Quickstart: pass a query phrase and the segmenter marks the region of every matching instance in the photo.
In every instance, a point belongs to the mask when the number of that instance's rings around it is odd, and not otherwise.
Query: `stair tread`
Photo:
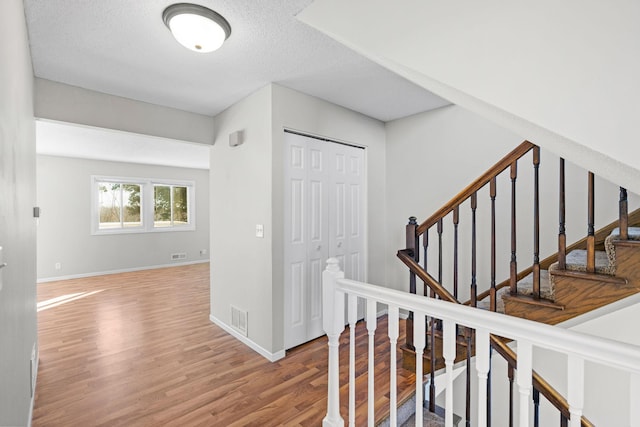
[[[553,284],[550,278],[549,272],[546,270],[540,270],[540,297],[554,301],[554,291]],[[528,296],[533,294],[533,272],[526,276],[517,283],[518,291],[518,295],[526,295]]]
[[[616,255],[614,241],[619,240],[620,235],[620,231],[619,227],[615,227],[612,231],[609,236],[607,236],[604,242],[605,249],[608,257],[609,264],[611,267],[615,275],[616,261]],[[628,227],[628,240],[640,240],[640,227]]]
[[[540,270],[540,294],[542,298],[555,301],[553,284],[548,271],[546,270]],[[517,285],[518,287],[518,294],[528,296],[533,294],[533,272],[520,280]],[[499,289],[496,294],[496,311],[503,314],[505,311],[503,297],[510,294],[510,288],[507,286]],[[488,311],[490,307],[490,296],[477,303],[477,307]]]
[[[496,312],[504,313],[504,303],[502,297],[509,294],[510,288],[507,286],[499,289],[496,293]],[[477,302],[477,308],[485,310],[490,310],[490,296],[489,296],[482,300]]]
[[[628,238],[631,240],[640,240],[640,227],[628,227]],[[615,227],[609,235],[618,238],[620,234],[620,227]]]
[[[566,270],[575,271],[586,272],[587,251],[583,249],[576,249],[567,254],[566,259]],[[595,251],[595,272],[600,274],[613,275],[615,274],[615,267],[611,262],[608,254],[604,251]],[[553,263],[549,269],[550,271],[559,270],[558,263]]]

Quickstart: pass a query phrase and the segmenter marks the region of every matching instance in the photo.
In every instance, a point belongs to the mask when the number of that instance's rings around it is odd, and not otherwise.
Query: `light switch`
[[[256,224],[256,232],[255,230],[256,237],[261,238],[265,237],[264,236],[264,228],[263,224]]]

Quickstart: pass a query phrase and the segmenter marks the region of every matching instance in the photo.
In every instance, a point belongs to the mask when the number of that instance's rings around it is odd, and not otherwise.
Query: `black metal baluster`
[[[417,254],[419,259],[418,243],[416,234],[417,222],[416,223],[417,217],[411,216],[406,227],[406,246],[415,260]],[[408,349],[414,349],[413,340],[413,322],[414,318],[412,310],[410,311],[407,319],[406,326],[405,343]],[[410,281],[409,292],[416,295],[416,274],[410,270]]]
[[[423,247],[424,251],[423,252],[424,256],[423,259],[423,267],[425,271],[427,271],[428,265],[428,256],[429,234],[429,230],[427,230],[423,235]],[[423,295],[428,297],[429,293],[429,288],[426,283],[424,283],[423,290]]]
[[[515,161],[511,164],[510,171],[510,175],[512,187],[511,214],[511,250],[510,273],[510,292],[513,296],[517,294],[517,271],[516,248],[516,190],[517,168],[517,161]]]
[[[497,311],[496,288],[496,225],[495,210],[496,188],[496,179],[495,177],[490,180],[491,217],[491,268],[490,311]]]
[[[443,238],[443,220],[441,219],[437,221],[438,244],[439,251],[438,266],[438,282],[443,285],[442,276],[443,254],[442,246]]]
[[[559,184],[559,224],[558,247],[558,263],[559,269],[565,270],[566,266],[566,243],[565,220],[565,160],[560,157]]]
[[[540,152],[540,148],[536,146],[533,150],[534,182],[534,248],[533,271],[533,296],[536,300],[540,298],[540,267],[539,258],[540,234],[539,227],[540,229],[539,208],[539,174]]]
[[[627,191],[624,187],[620,187],[619,215],[620,239],[624,240],[628,240],[628,208]]]
[[[594,205],[595,193],[595,179],[593,173],[589,171],[588,178],[588,224],[587,247],[587,264],[586,269],[590,274],[595,272],[595,211]]]
[[[568,427],[568,418],[566,417],[561,413],[560,416],[560,427]]]
[[[454,248],[453,271],[453,280],[454,296],[457,300],[458,296],[458,236],[459,214],[459,208],[460,207],[456,206],[453,211],[454,237]]]
[[[472,224],[472,250],[471,283],[470,289],[471,295],[471,306],[476,308],[477,304],[477,293],[476,270],[476,220],[477,198],[477,194],[475,191],[471,196]]]

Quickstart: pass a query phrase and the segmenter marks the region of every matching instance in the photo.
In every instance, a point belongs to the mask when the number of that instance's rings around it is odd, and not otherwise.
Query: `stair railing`
[[[534,394],[534,427],[539,427],[539,405],[540,401],[539,397],[541,393],[547,400],[552,405],[560,412],[561,424],[571,419],[570,406],[566,399],[559,393],[543,378],[536,372],[532,370],[532,387]],[[510,419],[509,426],[513,426],[513,408],[514,404],[513,389],[513,371],[517,369],[517,354],[512,348],[508,346],[507,341],[499,337],[491,335],[491,348],[501,355],[508,365],[510,384],[509,386],[510,390],[509,407]],[[581,427],[595,427],[584,415],[581,419]],[[491,425],[488,421],[487,425]]]
[[[497,311],[497,290],[509,285],[511,295],[518,295],[517,282],[532,273],[532,299],[537,300],[541,299],[540,284],[540,269],[548,269],[550,264],[557,261],[560,269],[565,269],[567,251],[579,247],[586,247],[587,257],[586,272],[595,272],[595,252],[596,242],[605,240],[600,232],[595,233],[595,178],[593,173],[588,172],[588,220],[586,238],[567,248],[565,226],[565,160],[560,158],[559,185],[559,214],[558,253],[540,262],[540,238],[539,179],[540,149],[529,141],[524,141],[422,223],[418,225],[416,217],[411,217],[406,228],[406,249],[398,251],[398,256],[410,269],[410,293],[418,295],[417,278],[423,282],[424,288],[419,294],[458,303],[458,231],[461,205],[468,201],[471,209],[471,278],[469,290],[470,298],[465,304],[475,307],[479,301],[489,297],[489,310]],[[532,150],[533,180],[533,261],[531,266],[519,272],[516,249],[517,245],[516,196],[518,173],[518,161]],[[508,169],[511,186],[510,244],[511,248],[508,281],[496,284],[496,178]],[[478,191],[489,186],[491,235],[490,274],[490,288],[479,293],[476,274],[477,268],[477,236],[476,216]],[[443,220],[452,213],[453,233],[453,293],[444,287],[442,279],[443,271]],[[620,187],[619,220],[604,228],[611,230],[615,224],[619,224],[621,239],[627,239],[629,217],[626,190]],[[438,253],[437,280],[428,273],[429,230],[435,226],[437,235]],[[426,344],[432,361],[436,360],[435,347],[436,330],[440,325],[430,318],[430,341]],[[413,335],[414,325],[413,312],[409,312],[405,347],[414,351]],[[435,391],[434,370],[431,368],[430,409],[435,410]],[[467,345],[471,350],[471,334],[465,330]],[[540,390],[548,400],[552,391]],[[422,236],[423,257],[420,253],[420,240]],[[467,380],[467,395],[471,385]],[[466,358],[470,364],[470,355]],[[423,266],[419,264],[422,258]]]
[[[517,355],[517,371],[513,374],[514,363],[509,363],[511,376],[515,378],[520,396],[518,425],[522,427],[530,425],[529,397],[534,395],[534,400],[539,400],[534,389],[535,376],[532,369],[534,358],[533,348],[540,348],[567,355],[568,393],[567,405],[568,419],[570,427],[580,427],[584,425],[582,414],[584,403],[584,362],[607,366],[627,372],[634,378],[640,377],[640,347],[519,318],[511,317],[431,298],[426,298],[393,289],[345,279],[337,259],[329,259],[323,275],[323,326],[328,338],[329,349],[327,414],[323,421],[323,427],[335,427],[345,425],[340,410],[340,339],[345,327],[345,295],[348,301],[348,318],[354,319],[359,299],[366,301],[367,307],[366,321],[370,339],[375,333],[377,304],[386,304],[388,312],[388,335],[391,348],[389,365],[390,383],[389,398],[390,412],[394,415],[397,402],[396,377],[397,340],[399,335],[400,309],[413,312],[415,317],[415,337],[416,351],[419,355],[424,350],[426,317],[432,317],[442,323],[443,349],[447,382],[445,396],[445,427],[452,427],[454,402],[453,375],[458,326],[474,330],[475,364],[477,375],[476,399],[477,415],[474,425],[487,427],[487,384],[490,365],[490,349],[498,336],[512,341],[517,348],[517,353],[509,348],[499,348],[515,361]],[[416,414],[422,414],[422,382],[416,380]],[[355,413],[357,392],[355,386],[349,388],[349,414]],[[370,381],[368,392],[368,405],[373,405],[375,389]],[[349,368],[355,369],[355,351],[349,350]],[[368,378],[375,377],[374,368],[387,364],[369,364]],[[416,379],[422,376],[421,362],[416,361]],[[370,346],[368,356],[370,362],[375,357]],[[417,416],[415,425],[422,426],[422,417]],[[367,424],[372,425],[375,421],[370,416]],[[392,417],[391,425],[396,426],[396,420]],[[350,342],[349,349],[356,347]],[[546,388],[541,385],[535,390]]]
[[[400,250],[399,257],[416,275],[421,280],[435,292],[441,300],[463,305],[457,299],[427,272],[419,267],[421,266],[406,253]],[[569,419],[569,406],[566,400],[547,382],[534,371],[532,374],[534,388],[537,392],[542,394],[563,416]],[[491,343],[491,348],[495,349],[507,362],[512,370],[517,367],[517,358],[516,353],[508,347],[504,339],[493,335],[490,337]],[[430,373],[431,378],[430,385],[430,411],[434,411],[435,394],[434,381],[435,370],[431,368]],[[467,413],[466,418],[469,422],[470,402],[470,378],[467,378],[467,405],[465,405]],[[431,360],[435,361],[435,345],[432,340],[430,344],[431,353]],[[415,335],[414,327],[410,327],[407,319],[407,339],[409,334]],[[470,350],[467,353],[467,376],[470,372]],[[584,417],[581,425],[584,427],[589,427],[593,425]],[[469,347],[472,334],[468,332],[464,335]],[[416,366],[419,357],[416,351]],[[433,340],[435,336],[432,330],[431,336]],[[490,412],[487,408],[487,416],[490,417]],[[431,325],[436,324],[432,320]],[[512,398],[509,402],[513,402]]]
[[[471,250],[472,264],[471,268],[470,305],[475,306],[478,300],[476,269],[477,246],[476,215],[478,191],[488,185],[491,202],[491,284],[490,291],[491,299],[490,306],[492,310],[496,311],[496,285],[495,276],[496,272],[495,261],[495,220],[496,214],[495,201],[497,192],[496,177],[509,168],[511,183],[511,246],[510,279],[511,290],[513,294],[517,293],[516,287],[517,281],[516,224],[516,185],[518,160],[533,149],[534,181],[535,188],[534,205],[534,217],[539,218],[538,178],[539,156],[539,148],[528,141],[524,141],[423,222],[418,224],[415,217],[411,217],[406,229],[406,249],[397,254],[406,265],[408,256],[413,258],[416,263],[420,263],[420,239],[421,235],[424,250],[423,269],[427,271],[427,251],[429,243],[429,231],[433,226],[437,226],[439,252],[438,275],[442,276],[442,229],[443,219],[452,213],[454,229],[454,249],[453,294],[457,301],[458,291],[458,230],[460,206],[469,199],[471,207],[472,246]],[[539,220],[536,218],[534,226],[534,266],[538,265],[537,285],[534,285],[534,294],[539,297]],[[423,295],[443,297],[430,280],[424,283]],[[417,293],[416,282],[416,271],[410,268],[410,293]],[[411,336],[407,334],[407,347],[412,348]],[[409,318],[410,325],[413,319]]]

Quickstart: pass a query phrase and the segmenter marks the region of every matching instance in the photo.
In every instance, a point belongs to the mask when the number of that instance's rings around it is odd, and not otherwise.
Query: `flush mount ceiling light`
[[[163,11],[163,20],[165,24],[170,30],[176,40],[186,48],[196,52],[205,53],[214,51],[221,47],[224,42],[229,36],[231,32],[231,28],[226,19],[214,11],[205,7],[199,5],[184,3],[180,3],[169,6]]]

